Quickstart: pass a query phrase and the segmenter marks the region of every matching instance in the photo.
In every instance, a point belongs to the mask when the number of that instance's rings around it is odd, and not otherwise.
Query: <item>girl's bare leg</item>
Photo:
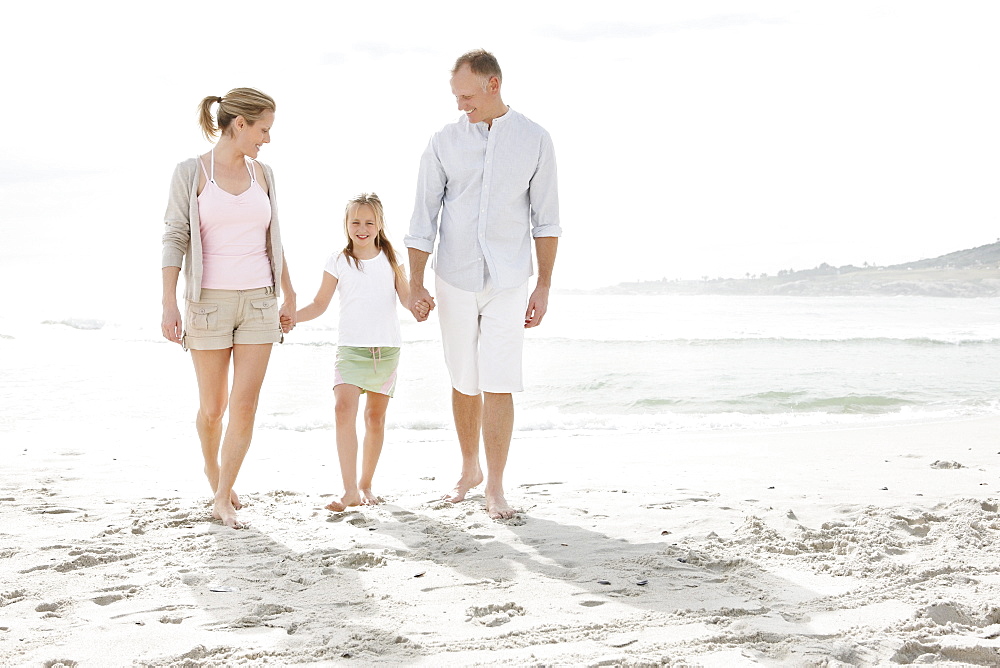
[[[380,456],[384,441],[386,412],[390,396],[378,393],[368,392],[367,396],[364,416],[366,429],[365,433],[361,476],[358,482],[358,486],[362,499],[362,503],[366,505],[374,505],[384,502],[372,492],[372,483],[376,467]]]
[[[334,387],[337,450],[345,493],[339,501],[331,501],[325,508],[334,511],[342,511],[351,506],[356,506],[362,503],[361,496],[356,482],[358,445],[356,425],[360,394],[360,387],[343,383]]]

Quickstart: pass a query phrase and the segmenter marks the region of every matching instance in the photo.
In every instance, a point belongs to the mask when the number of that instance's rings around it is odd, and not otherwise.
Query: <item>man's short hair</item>
[[[502,75],[500,67],[497,60],[493,54],[482,49],[477,49],[468,52],[459,57],[456,61],[451,75],[455,75],[463,66],[468,65],[472,73],[482,77],[487,80],[495,76],[498,80],[502,82]]]

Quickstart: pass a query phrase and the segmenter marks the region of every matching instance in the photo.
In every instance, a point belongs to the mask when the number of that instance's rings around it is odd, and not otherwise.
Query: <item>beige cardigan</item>
[[[199,212],[197,194],[199,179],[198,158],[192,158],[178,164],[173,174],[165,217],[165,230],[163,236],[162,267],[183,267],[186,285],[184,295],[187,300],[197,302],[200,298],[203,267]],[[271,218],[266,245],[266,250],[271,264],[275,295],[280,297],[280,287],[283,268],[283,256],[276,203],[275,184],[272,169],[263,163],[258,163],[262,168],[266,178],[271,209]]]

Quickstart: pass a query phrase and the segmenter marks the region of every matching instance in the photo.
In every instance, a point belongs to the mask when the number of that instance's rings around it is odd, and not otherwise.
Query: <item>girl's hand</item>
[[[183,333],[181,315],[176,305],[164,307],[161,323],[161,328],[163,336],[169,341],[179,344],[181,343],[181,337]]]
[[[433,307],[428,301],[420,299],[414,304],[415,313],[421,321],[426,319]]]
[[[430,294],[422,285],[414,285],[411,281],[409,296],[409,304],[407,306],[418,322],[422,322],[426,320],[430,312],[435,306],[433,297]]]
[[[294,327],[294,323],[292,318],[286,315],[280,315],[280,319],[279,317],[281,328],[283,333],[289,333]]]

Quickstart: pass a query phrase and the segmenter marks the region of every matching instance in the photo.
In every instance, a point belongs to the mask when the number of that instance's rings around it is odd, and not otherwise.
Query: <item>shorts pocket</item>
[[[274,297],[264,297],[266,298],[253,299],[250,303],[262,323],[267,323],[276,322],[278,318],[277,299]]]
[[[213,329],[217,326],[218,316],[218,304],[201,304],[193,303],[188,306],[189,320],[189,327],[194,330],[201,330],[208,331]]]

